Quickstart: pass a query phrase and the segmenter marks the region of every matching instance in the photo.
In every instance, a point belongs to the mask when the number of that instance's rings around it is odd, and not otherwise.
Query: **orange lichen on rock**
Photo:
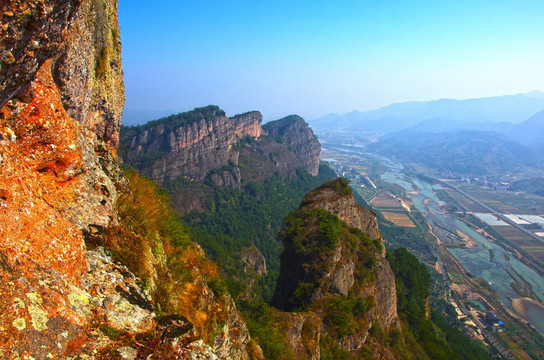
[[[0,266],[0,294],[2,301],[0,342],[7,349],[11,343],[15,347],[13,351],[23,354],[33,349],[24,347],[33,342],[43,343],[45,348],[50,343],[60,349],[56,342],[65,342],[57,338],[64,331],[67,335],[65,341],[70,341],[80,332],[74,324],[81,321],[78,315],[71,311],[69,302],[63,294],[69,292],[68,283],[78,284],[82,275],[87,271],[83,236],[63,210],[74,197],[73,179],[84,170],[80,148],[77,144],[77,124],[67,115],[62,106],[59,93],[50,73],[51,61],[46,61],[39,70],[35,79],[24,93],[11,100],[1,109],[0,118]]]
[[[50,70],[51,62],[47,61],[42,66],[25,94],[18,99],[13,99],[2,108],[1,113],[0,127],[3,131],[1,143],[2,165],[0,172],[0,187],[2,191],[0,217],[0,249],[7,257],[10,265],[38,266],[61,272],[76,281],[86,270],[84,241],[81,234],[63,213],[62,209],[74,198],[74,190],[70,185],[76,176],[85,171],[82,163],[81,152],[76,142],[77,136],[76,123],[64,112],[58,90],[51,76]]]

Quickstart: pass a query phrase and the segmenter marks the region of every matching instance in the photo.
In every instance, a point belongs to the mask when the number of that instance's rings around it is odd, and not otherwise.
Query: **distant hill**
[[[405,131],[394,134],[390,134],[378,142],[367,146],[368,150],[374,152],[388,156],[394,156],[400,160],[411,162],[417,162],[442,171],[448,170],[454,172],[478,175],[484,175],[503,174],[514,170],[523,165],[533,167],[541,167],[542,161],[540,156],[530,148],[508,139],[504,135],[494,132],[468,131],[458,131],[439,133],[415,133],[411,131]]]
[[[544,134],[544,110],[533,115],[529,118],[521,123],[515,124],[509,122],[491,123],[482,123],[476,122],[460,121],[449,118],[437,118],[424,120],[415,125],[402,131],[409,133],[436,133],[458,131],[494,131],[502,134],[514,141],[527,145],[536,150],[544,156],[544,152],[537,149],[541,146],[544,150],[544,137],[541,135]]]
[[[440,121],[478,123],[494,123],[507,122],[516,124],[521,122],[538,112],[544,110],[544,93],[537,91],[533,93],[462,100],[448,99],[443,99],[421,102],[396,103],[377,110],[362,112],[355,111],[345,114],[330,114],[322,118],[309,121],[313,128],[320,130],[345,130],[363,132],[380,132],[384,133],[402,130],[414,126],[423,121],[440,119]]]
[[[523,122],[516,125],[509,129],[501,129],[504,133],[514,138],[518,141],[525,144],[531,145],[540,146],[544,145],[544,111],[540,111],[528,119]]]
[[[533,179],[523,180],[517,181],[512,184],[512,190],[516,191],[520,190],[536,194],[544,197],[544,178],[535,178]]]

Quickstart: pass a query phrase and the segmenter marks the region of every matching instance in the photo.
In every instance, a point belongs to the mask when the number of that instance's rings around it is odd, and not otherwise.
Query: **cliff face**
[[[300,117],[296,115],[292,115],[285,118],[275,121],[267,123],[263,128],[268,134],[279,142],[284,144],[294,153],[296,158],[301,162],[301,166],[305,168],[309,173],[315,176],[319,171],[319,161],[316,161],[319,157],[321,149],[320,145],[308,124]]]
[[[54,66],[53,73],[55,80],[59,87],[63,104],[69,116],[83,124],[90,129],[106,143],[109,149],[114,151],[117,149],[120,125],[120,120],[125,100],[121,59],[121,47],[120,34],[117,20],[118,2],[113,0],[83,0],[70,26],[62,52]]]
[[[137,168],[142,174],[158,180],[171,179],[181,176],[201,181],[208,177],[214,184],[236,188],[249,181],[261,181],[277,170],[287,174],[301,167],[313,175],[318,174],[320,146],[308,125],[300,117],[291,117],[279,120],[261,127],[262,115],[258,112],[251,112],[229,118],[218,107],[210,106],[186,113],[175,115],[137,127],[124,128],[121,135],[121,145],[123,149],[123,161]],[[262,137],[268,130],[270,136]],[[243,164],[248,164],[244,170]]]
[[[40,2],[14,1],[1,3],[1,18],[3,26],[0,32],[2,70],[0,74],[0,108],[13,97],[24,96],[37,71],[46,60],[52,59],[51,71],[62,100],[63,107],[67,110],[69,116],[83,124],[103,139],[112,150],[117,146],[121,114],[124,103],[124,92],[121,63],[121,48],[117,16],[117,0],[65,0],[59,1],[45,0]]]
[[[88,262],[83,232],[108,226],[114,220],[117,192],[124,184],[114,158],[106,146],[98,137],[102,133],[85,121],[77,121],[70,117],[63,103],[63,93],[71,91],[72,83],[61,83],[54,75],[56,70],[64,68],[61,60],[67,53],[68,41],[80,33],[72,25],[84,6],[97,6],[93,1],[68,1],[16,2],[2,3],[2,42],[7,66],[2,68],[2,104],[0,122],[0,160],[2,164],[0,175],[1,208],[0,217],[0,237],[2,312],[0,320],[2,350],[6,356],[17,354],[43,358],[48,355],[58,357],[87,348],[90,342],[89,335],[85,331],[91,320],[89,289],[99,282]],[[145,315],[146,310],[122,301],[115,287],[102,286],[95,293],[94,300],[112,299],[112,310],[122,305],[127,309],[140,309]],[[98,120],[105,128],[118,126],[120,119],[118,115]],[[134,330],[142,330],[149,325],[150,313],[146,314],[140,324],[132,324]],[[98,98],[105,98],[101,89],[91,88]],[[132,288],[136,283],[127,278],[123,286]],[[87,20],[87,26],[98,26],[90,16]],[[110,26],[117,29],[115,13]],[[106,70],[111,65],[107,58]],[[119,92],[123,92],[121,82]],[[44,346],[36,346],[36,341]],[[87,118],[83,111],[82,118]]]
[[[129,184],[118,167],[115,157],[121,113],[124,100],[116,0],[0,1],[0,36],[2,69],[0,78],[0,358],[65,358],[73,356],[107,358],[123,343],[116,336],[130,340],[140,333],[142,340],[156,341],[156,334],[168,333],[156,320],[153,301],[141,280],[133,275],[127,267],[118,264],[100,247],[90,250],[85,241],[114,234],[134,246],[141,237],[119,221],[119,199],[121,194],[131,194]],[[187,295],[196,302],[185,308],[185,314],[191,323],[180,332],[185,338],[167,349],[204,356],[241,359],[260,358],[258,345],[250,344],[249,334],[228,294],[215,295],[203,274],[205,261],[203,254],[191,246],[182,261],[192,282],[177,283],[180,293],[175,298],[180,302],[188,302]],[[167,273],[166,256],[148,262],[151,273]],[[152,244],[159,249],[170,243],[159,241],[159,235],[153,233],[156,243],[148,243],[144,253],[152,253]],[[149,351],[143,348],[121,350],[149,355]],[[163,325],[168,329],[180,330],[180,325]],[[214,320],[220,317],[223,323],[215,324]],[[207,342],[194,342],[199,336]]]
[[[378,326],[387,331],[398,327],[395,278],[391,268],[385,258],[385,252],[374,214],[356,203],[345,180],[337,179],[310,192],[302,201],[300,209],[290,214],[286,221],[286,227],[280,235],[284,242],[284,250],[281,260],[282,264],[274,301],[279,308],[287,310],[310,310],[317,314],[323,321],[321,332],[327,334],[329,339],[335,339],[337,345],[351,352],[356,352],[361,349],[367,340],[371,326]],[[342,323],[342,328],[337,328],[335,313],[341,311],[351,313],[350,318]]]
[[[211,107],[196,109],[191,112],[172,117],[163,121],[152,122],[142,127],[130,128],[122,134],[122,142],[125,149],[123,157],[124,161],[136,167],[141,173],[154,179],[170,179],[182,176],[197,180],[203,180],[210,170],[221,168],[230,162],[237,163],[239,152],[235,147],[243,136],[260,137],[262,130],[260,124],[262,117],[260,113],[254,112],[230,119],[225,116],[224,112],[217,107]]]

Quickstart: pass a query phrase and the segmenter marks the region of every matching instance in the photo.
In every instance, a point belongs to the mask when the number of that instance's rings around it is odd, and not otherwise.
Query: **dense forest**
[[[212,190],[210,200],[205,202],[205,210],[201,212],[193,212],[184,216],[183,220],[192,226],[195,236],[206,251],[224,270],[228,279],[229,289],[234,296],[241,295],[269,301],[273,293],[280,266],[281,242],[277,241],[277,235],[283,225],[283,220],[291,210],[296,209],[304,195],[311,190],[334,177],[334,172],[326,165],[321,165],[319,176],[313,177],[300,167],[293,177],[277,172],[262,183],[250,182],[241,189],[235,189],[208,184]],[[268,275],[264,277],[255,276],[244,271],[246,266],[240,261],[240,252],[253,244],[260,250],[267,262]],[[183,180],[165,182],[164,186],[167,191],[174,191],[176,187],[183,186]],[[259,283],[249,294],[247,290],[248,276],[256,278]]]

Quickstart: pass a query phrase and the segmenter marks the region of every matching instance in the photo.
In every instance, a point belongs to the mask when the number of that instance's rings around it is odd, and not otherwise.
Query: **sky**
[[[119,11],[126,93],[126,109],[168,110],[179,112],[210,104],[219,105],[229,116],[252,110],[262,111],[265,120],[274,120],[290,114],[298,114],[309,120],[329,114],[376,109],[396,102],[432,100],[439,98],[461,99],[522,93],[544,88],[544,0],[420,0],[337,0],[333,1],[265,0],[230,1],[226,0],[157,0],[153,1],[119,0]]]

